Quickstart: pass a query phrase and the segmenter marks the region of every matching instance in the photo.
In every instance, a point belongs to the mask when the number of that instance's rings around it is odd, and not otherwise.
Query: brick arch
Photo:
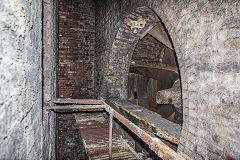
[[[159,22],[159,18],[157,16],[152,10],[147,7],[143,6],[144,7],[138,7],[132,11],[130,12],[126,12],[123,17],[122,21],[112,45],[112,49],[110,55],[110,57],[108,63],[108,71],[106,76],[105,74],[106,82],[107,80],[108,89],[107,93],[109,97],[116,97],[127,100],[127,91],[126,86],[127,88],[128,75],[130,64],[131,58],[136,45],[137,44],[139,39],[146,35],[149,30],[156,25],[157,22]],[[136,21],[139,17],[143,17],[145,19],[147,23],[143,29],[138,32],[140,33],[134,34],[133,34],[129,27],[125,24],[130,21]]]
[[[183,123],[182,130],[178,152],[184,152],[194,159],[219,159],[232,158],[239,159],[240,155],[240,141],[239,136],[240,132],[239,128],[240,120],[239,118],[240,110],[239,111],[240,101],[239,97],[240,93],[239,80],[240,66],[239,62],[240,58],[239,52],[240,50],[239,45],[240,37],[236,34],[236,30],[240,28],[239,17],[239,8],[240,4],[235,0],[231,0],[227,2],[217,1],[179,1],[173,0],[165,1],[151,0],[147,1],[141,0],[131,2],[131,7],[145,5],[152,9],[160,18],[166,27],[172,40],[176,53],[181,73],[182,92],[183,100]],[[110,88],[116,87],[108,91],[113,96],[125,97],[125,93],[121,91],[126,82],[124,78],[113,78],[123,76],[118,72],[114,73],[116,69],[121,69],[121,66],[114,63],[113,62],[118,60],[122,55],[114,55],[110,50],[109,64],[104,68],[109,68],[110,73],[104,77],[107,82],[106,86]],[[114,41],[117,41],[117,35]]]

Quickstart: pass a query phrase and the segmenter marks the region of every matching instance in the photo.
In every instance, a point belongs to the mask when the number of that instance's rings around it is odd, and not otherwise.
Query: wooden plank
[[[171,49],[172,51],[173,49],[172,45],[171,43],[166,32],[165,32],[164,28],[161,24],[160,22],[159,24],[155,26],[152,30],[150,30],[149,34],[155,38],[167,47]]]
[[[54,99],[53,102],[56,104],[82,104],[97,105],[102,105],[104,104],[102,100],[90,99],[75,99],[65,98],[67,99],[60,98],[56,98],[58,99]]]

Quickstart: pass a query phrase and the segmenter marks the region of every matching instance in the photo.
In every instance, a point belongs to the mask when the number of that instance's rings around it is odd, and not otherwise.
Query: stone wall
[[[66,113],[68,114],[58,114],[57,117],[58,138],[57,147],[57,159],[64,160],[68,159],[75,160],[79,160],[79,159],[83,160],[88,159],[86,155],[85,151],[81,138],[79,130],[79,126],[76,122],[74,115],[70,113]]]
[[[94,0],[59,0],[59,18],[58,16],[59,24],[59,48],[58,81],[59,97],[64,98],[91,98],[93,95],[94,71],[95,41],[95,15]]]
[[[99,95],[104,98],[104,93],[110,95],[116,95],[125,98],[126,76],[128,72],[128,62],[133,53],[130,48],[134,48],[137,43],[127,30],[124,24],[118,21],[123,19],[118,17],[123,16],[132,11],[139,10],[136,8],[143,5],[150,8],[159,16],[166,27],[172,39],[180,68],[181,76],[183,100],[183,127],[178,152],[187,154],[194,159],[240,159],[240,138],[239,140],[240,129],[239,108],[240,104],[239,95],[240,89],[239,84],[240,58],[239,51],[240,33],[239,35],[240,21],[240,4],[238,0],[222,1],[195,1],[178,1],[174,0],[166,1],[151,0],[147,1],[139,0],[123,1],[113,2],[108,0],[106,1],[96,1],[96,11],[97,15],[102,15],[96,17],[96,23],[97,63],[98,69],[96,75],[100,82],[94,84],[102,94]],[[134,36],[141,37],[142,33],[139,34]]]
[[[41,66],[42,40],[41,38],[42,34],[42,5],[40,0],[36,1],[2,0],[0,4],[0,66],[0,159],[41,159],[43,154],[42,151],[42,71]]]

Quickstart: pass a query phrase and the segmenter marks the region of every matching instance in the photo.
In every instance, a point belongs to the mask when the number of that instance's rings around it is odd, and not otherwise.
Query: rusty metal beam
[[[94,105],[102,105],[105,103],[101,100],[91,99],[74,99],[64,98],[66,99],[60,98],[56,98],[58,99],[54,99],[53,102],[56,104],[79,104]]]
[[[105,105],[66,105],[62,106],[47,106],[42,109],[49,110],[53,110],[61,112],[76,111],[94,111],[92,110],[96,111],[95,110],[97,111],[101,109],[105,109]]]
[[[113,127],[112,123],[113,119],[113,115],[111,114],[110,113],[109,124],[109,159],[112,159],[112,127]]]
[[[112,120],[114,116],[117,119],[130,130],[147,144],[148,144],[150,149],[154,152],[160,157],[165,160],[171,160],[169,159],[178,160],[184,159],[182,157],[169,147],[160,140],[158,138],[150,136],[149,134],[127,119],[117,112],[112,108],[104,102],[100,100],[76,100],[70,99],[63,101],[65,100],[60,99],[58,102],[57,100],[54,102],[66,104],[71,103],[76,104],[80,103],[81,104],[85,104],[94,103],[94,105],[80,105],[50,106],[44,107],[44,109],[49,110],[73,110],[86,111],[90,109],[104,109],[110,114],[109,133],[109,157],[113,156],[112,155],[112,140],[111,142],[112,136],[112,130],[111,132],[112,126]],[[101,105],[96,104],[96,103],[100,103]]]
[[[147,144],[148,144],[150,149],[155,152],[158,156],[164,160],[183,160],[184,158],[182,157],[169,147],[160,140],[158,138],[152,137],[147,133],[134,124],[132,122],[125,118],[124,117],[109,106],[105,109],[111,114],[130,130],[137,136]]]

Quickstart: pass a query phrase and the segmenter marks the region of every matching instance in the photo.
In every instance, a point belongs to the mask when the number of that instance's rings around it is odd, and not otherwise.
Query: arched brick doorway
[[[108,63],[106,64],[105,69],[104,81],[106,86],[107,86],[105,91],[100,94],[104,94],[108,96],[108,98],[119,98],[124,100],[128,100],[128,88],[127,90],[128,82],[128,77],[130,65],[132,57],[135,47],[140,39],[144,37],[153,27],[157,25],[160,21],[159,17],[148,7],[142,6],[130,11],[131,12],[126,12],[119,27],[112,45],[111,49],[112,49],[109,55]],[[145,27],[136,34],[134,34],[126,24],[130,21],[136,21],[139,17],[143,17],[147,23]]]
[[[218,1],[156,1],[158,0],[140,1],[132,1],[130,8],[134,8],[145,5],[152,9],[160,18],[165,25],[171,37],[177,56],[181,73],[182,92],[183,104],[183,123],[180,144],[178,148],[179,152],[184,152],[196,159],[206,158],[215,159],[230,157],[239,157],[239,124],[239,80],[239,45],[237,45],[240,37],[235,34],[236,29],[239,28],[239,3],[234,0],[226,2]],[[126,83],[123,78],[114,78],[115,75],[119,75],[119,73],[108,73],[109,70],[114,71],[121,68],[110,61],[118,61],[117,55],[113,55],[111,49],[107,58],[111,59],[104,67],[106,71],[103,78],[103,88],[101,89],[102,95],[108,92],[111,96],[125,97],[120,84]],[[114,89],[108,89],[115,83]],[[235,129],[235,133],[231,132]]]
[[[109,90],[108,88],[107,94],[111,97],[119,97],[122,99],[126,100],[127,98],[127,85],[128,75],[130,64],[131,58],[136,45],[140,38],[144,37],[147,33],[150,30],[155,26],[158,21],[159,23],[159,19],[157,16],[152,10],[147,7],[138,7],[138,8],[131,12],[126,14],[123,19],[122,23],[119,28],[113,43],[112,46],[112,51],[111,51],[107,69],[108,69],[107,74],[105,76],[108,86]],[[138,18],[143,16],[147,23],[145,27],[137,34],[133,34],[131,30],[126,25],[129,21],[133,21],[138,19]]]

